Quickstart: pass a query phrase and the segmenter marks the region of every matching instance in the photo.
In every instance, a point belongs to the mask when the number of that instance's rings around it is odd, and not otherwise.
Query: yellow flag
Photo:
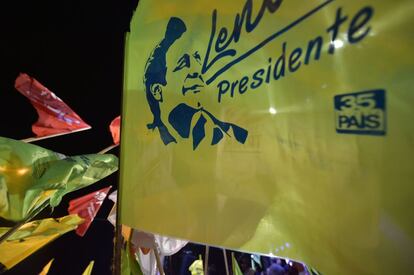
[[[188,270],[190,271],[191,275],[204,275],[204,271],[202,258],[200,254],[199,257],[197,260],[193,261],[193,263],[189,266]]]
[[[134,15],[126,48],[124,105],[122,130],[121,213],[122,223],[142,230],[213,245],[277,255],[305,262],[325,274],[405,274],[414,269],[414,220],[412,216],[414,145],[414,55],[412,50],[414,25],[414,3],[410,0],[378,1],[312,0],[308,1],[290,0],[234,0],[230,1],[210,0],[189,1],[185,0],[141,0]]]
[[[77,228],[77,226],[83,222],[83,219],[76,215],[70,215],[57,219],[52,218],[33,221],[25,224],[8,238],[7,240],[0,244],[0,263],[4,265],[8,269],[9,269],[32,254],[45,245],[62,235]],[[11,228],[2,227],[0,230],[0,236],[6,233]]]
[[[91,275],[92,273],[93,268],[94,264],[94,261],[91,261],[87,267],[82,274],[83,275]]]
[[[54,259],[55,258],[51,259],[48,263],[42,270],[39,274],[40,275],[47,275],[52,264],[54,260]]]

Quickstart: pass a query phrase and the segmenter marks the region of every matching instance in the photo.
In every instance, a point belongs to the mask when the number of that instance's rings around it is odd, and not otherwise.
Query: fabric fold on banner
[[[15,84],[15,88],[23,95],[28,98],[37,112],[39,117],[37,122],[33,124],[32,131],[39,137],[47,136],[88,129],[92,127],[84,122],[71,108],[52,92],[35,79],[24,73],[21,73],[16,79]]]
[[[108,193],[112,186],[104,188],[81,197],[71,200],[69,203],[68,214],[77,214],[86,221],[83,224],[79,225],[75,232],[82,237],[86,232],[90,226],[101,206]]]
[[[64,195],[92,184],[109,175],[118,170],[118,157],[108,154],[93,154],[74,156],[65,156],[38,146],[11,139],[0,137],[0,216],[6,219],[16,221],[24,219],[30,212],[35,210],[46,201],[49,200],[50,205],[54,207],[58,205]]]
[[[45,245],[62,235],[74,229],[83,222],[83,219],[76,215],[69,215],[56,219],[51,218],[47,219],[33,221],[25,224],[9,237],[7,240],[0,244],[0,261],[8,270],[38,250]],[[0,227],[0,235],[4,234],[11,228],[7,227]]]
[[[113,139],[113,143],[115,144],[119,144],[120,140],[120,123],[121,117],[119,116],[112,121],[109,127]]]

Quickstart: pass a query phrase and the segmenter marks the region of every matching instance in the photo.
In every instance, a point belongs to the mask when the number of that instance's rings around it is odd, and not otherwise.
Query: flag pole
[[[38,137],[34,137],[23,139],[19,140],[23,142],[29,143],[37,141],[51,138],[61,136],[66,135],[83,131],[91,129],[90,125],[89,127],[87,127],[71,131],[61,133],[50,135]]]
[[[122,158],[120,157],[120,161],[119,165],[117,193],[116,212],[115,236],[114,253],[114,271],[113,269],[115,275],[121,275],[121,256],[123,243],[122,242],[122,235],[121,212],[121,183],[120,179],[122,163]],[[124,80],[125,82],[124,75],[124,69],[126,65],[125,60],[125,54],[127,43],[126,45],[127,36],[127,32],[124,32],[123,41],[123,49],[122,56],[123,60],[122,77],[121,92],[122,90],[121,97],[121,114],[122,116],[123,104],[123,98]],[[120,133],[122,129],[122,118],[120,121]],[[122,142],[122,138],[120,138],[119,143],[120,149]],[[121,156],[121,149],[120,154]]]
[[[114,254],[114,274],[116,275],[120,275],[121,273],[121,261],[122,241],[122,225],[120,224],[118,216],[119,216],[119,213],[117,213],[115,231],[115,235]]]
[[[205,261],[204,274],[207,275],[208,275],[208,268],[209,252],[209,247],[210,246],[206,245],[205,256]]]
[[[155,243],[155,239],[154,242],[154,248],[152,249],[156,259],[157,268],[158,268],[160,275],[165,275],[163,267],[161,261],[160,256],[158,250],[157,244]]]
[[[118,145],[119,144],[114,144],[112,145],[107,147],[103,149],[99,152],[97,153],[100,154],[104,154],[112,149],[117,147]]]
[[[222,248],[224,260],[226,272],[226,275],[229,275],[229,268],[227,259],[226,250],[223,248]]]
[[[0,237],[0,244],[7,240],[10,236],[14,233],[22,226],[28,222],[32,219],[37,215],[49,205],[49,201],[47,199],[41,206],[34,210],[24,219],[20,221],[11,228],[4,234]]]

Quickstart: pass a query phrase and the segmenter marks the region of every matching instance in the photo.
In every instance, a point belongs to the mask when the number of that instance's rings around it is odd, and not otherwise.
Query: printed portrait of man
[[[186,39],[187,27],[182,19],[175,17],[171,17],[168,22],[163,36],[150,55],[145,66],[144,79],[146,98],[154,119],[146,125],[149,130],[158,130],[160,137],[164,144],[177,143],[177,137],[184,139],[192,139],[193,150],[195,150],[203,140],[207,140],[212,145],[216,145],[226,136],[236,139],[239,143],[244,144],[248,135],[247,130],[232,123],[223,122],[209,111],[208,105],[214,97],[207,94],[206,84],[201,72],[202,56],[199,50],[187,46],[192,42]],[[172,109],[166,111],[166,101],[175,102]]]

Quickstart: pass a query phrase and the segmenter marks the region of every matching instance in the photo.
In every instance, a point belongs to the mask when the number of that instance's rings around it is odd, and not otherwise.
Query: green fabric
[[[6,219],[16,221],[24,219],[29,213],[37,208],[44,202],[50,199],[50,204],[53,208],[58,205],[65,194],[82,188],[92,184],[113,173],[118,169],[118,157],[108,154],[99,155],[93,154],[68,157],[43,148],[38,146],[11,139],[0,137],[0,216]]]
[[[234,253],[232,253],[232,264],[233,274],[236,275],[243,275],[243,274],[237,262],[237,261],[234,256]]]
[[[122,251],[121,258],[122,258],[121,263],[121,275],[143,275],[143,274],[137,261],[133,255],[131,255],[130,250],[130,245],[131,244],[127,243]]]

